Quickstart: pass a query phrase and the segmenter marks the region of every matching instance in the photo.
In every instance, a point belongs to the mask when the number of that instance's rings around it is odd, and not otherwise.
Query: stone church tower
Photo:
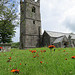
[[[20,49],[32,48],[39,47],[40,47],[40,42],[41,28],[41,24],[40,11],[40,0],[21,0],[20,3],[20,9],[21,13],[20,22]]]

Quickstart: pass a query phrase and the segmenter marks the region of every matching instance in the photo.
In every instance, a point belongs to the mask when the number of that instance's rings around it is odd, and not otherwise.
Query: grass
[[[46,47],[43,48],[39,48],[31,49],[24,50],[14,49],[16,48],[10,50],[12,51],[9,52],[0,52],[0,75],[17,75],[19,74],[13,73],[12,74],[11,69],[16,69],[16,67],[19,71],[20,69],[19,75],[71,75],[75,75],[75,59],[70,58],[73,56],[75,56],[75,48],[56,48],[55,52],[54,50],[50,51],[50,49]],[[36,50],[36,53],[32,53],[28,50]],[[12,61],[8,62],[7,61],[9,57],[11,57],[11,60]],[[43,52],[43,53],[39,50],[46,50],[46,52]],[[33,56],[34,56],[37,55],[37,57],[33,58]],[[42,63],[39,62],[42,61]]]

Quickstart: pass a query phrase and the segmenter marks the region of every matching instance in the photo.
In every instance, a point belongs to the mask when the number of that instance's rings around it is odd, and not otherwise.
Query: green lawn
[[[75,59],[70,58],[73,56],[75,56],[75,48],[56,48],[55,52],[54,50],[54,48],[51,52],[49,48],[45,47],[44,48],[40,48],[30,49],[25,50],[13,49],[9,52],[0,52],[0,75],[19,75],[16,73],[12,73],[11,71],[12,69],[16,69],[16,67],[19,71],[20,69],[19,74],[20,75],[75,75]],[[34,53],[30,52],[29,50],[36,50],[36,52]],[[10,62],[7,62],[9,57],[11,57],[11,58]],[[41,50],[46,50],[46,52],[41,52]],[[34,59],[33,56],[36,56]],[[42,63],[39,62],[42,61]]]

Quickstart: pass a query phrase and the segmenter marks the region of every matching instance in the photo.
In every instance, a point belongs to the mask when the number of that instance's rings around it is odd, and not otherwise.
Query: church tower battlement
[[[21,14],[20,19],[20,48],[22,49],[31,48],[40,47],[40,42],[41,28],[41,24],[40,11],[40,0],[21,0],[20,3],[20,10]]]

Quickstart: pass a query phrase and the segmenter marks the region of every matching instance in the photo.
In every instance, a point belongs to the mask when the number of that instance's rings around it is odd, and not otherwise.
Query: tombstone
[[[0,52],[7,52],[11,50],[11,44],[5,43],[0,43]]]

